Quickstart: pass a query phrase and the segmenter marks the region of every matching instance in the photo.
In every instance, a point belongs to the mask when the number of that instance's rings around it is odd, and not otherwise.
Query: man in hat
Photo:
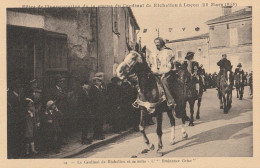
[[[198,95],[199,92],[199,74],[200,76],[199,71],[199,63],[196,61],[194,61],[194,54],[196,53],[192,52],[188,52],[186,55],[184,63],[184,65],[187,69],[191,76],[191,81],[193,78],[196,82],[196,91]]]
[[[231,62],[227,59],[227,55],[226,54],[222,54],[222,58],[217,64],[220,68],[220,69],[217,79],[217,88],[219,91],[220,83],[220,78],[223,74],[224,75],[226,76],[227,82],[229,85],[231,80],[231,82],[233,82],[230,74],[232,73],[232,67]],[[225,71],[225,74],[224,73]]]
[[[234,76],[236,81],[241,81],[239,82],[243,85],[241,86],[244,87],[244,70],[242,68],[242,64],[240,63],[238,63],[237,68],[235,70]]]
[[[169,81],[170,73],[169,73],[172,69],[172,63],[175,58],[173,51],[169,48],[165,46],[165,42],[164,41],[161,37],[159,37],[154,40],[157,50],[155,58],[154,64],[151,65],[151,69],[154,74],[160,76],[161,76],[160,80],[164,90],[166,96],[167,102],[169,107],[174,106],[175,102],[173,97],[170,91]]]
[[[94,132],[93,139],[96,139],[101,140],[105,139],[103,132],[103,128],[104,116],[107,109],[107,99],[106,90],[104,86],[102,85],[103,83],[103,79],[99,74],[95,74],[95,75],[92,79],[94,84],[91,87],[89,91],[89,94],[91,102],[91,108],[94,118],[94,124],[93,129],[94,127]]]
[[[63,139],[63,143],[64,145],[67,144],[66,139],[68,133],[69,125],[68,121],[70,120],[68,112],[68,94],[64,89],[63,87],[65,79],[63,78],[61,74],[57,74],[55,77],[56,82],[54,87],[51,89],[50,93],[49,100],[51,100],[55,101],[55,103],[58,109],[64,114],[62,118],[60,118],[60,122],[62,133],[61,132]]]

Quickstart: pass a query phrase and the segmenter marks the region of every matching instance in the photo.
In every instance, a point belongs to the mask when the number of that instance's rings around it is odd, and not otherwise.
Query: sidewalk
[[[90,151],[94,149],[113,142],[135,131],[131,128],[130,128],[125,131],[123,131],[120,133],[112,133],[112,131],[110,130],[105,131],[105,139],[103,140],[95,140],[90,144],[81,145],[81,131],[77,131],[77,132],[71,134],[68,138],[68,144],[63,146],[62,147],[59,153],[52,152],[48,153],[43,153],[39,152],[35,157],[32,158],[70,158],[77,155]],[[93,133],[92,133],[88,136],[91,137]]]

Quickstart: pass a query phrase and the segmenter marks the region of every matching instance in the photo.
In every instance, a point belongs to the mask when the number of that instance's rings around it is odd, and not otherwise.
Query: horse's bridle
[[[123,62],[127,65],[129,70],[128,69],[127,75],[124,75],[127,77],[136,75],[134,74],[130,75],[129,71],[130,72],[131,72],[133,68],[136,64],[138,61],[136,60],[137,61],[133,61],[133,63],[130,63],[125,60]],[[141,57],[141,56],[138,52],[134,51],[130,51],[130,53],[133,53]]]

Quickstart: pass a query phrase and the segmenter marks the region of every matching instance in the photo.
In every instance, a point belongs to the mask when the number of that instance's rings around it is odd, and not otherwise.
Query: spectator
[[[128,125],[134,129],[135,131],[139,131],[139,129],[140,113],[139,109],[134,108],[132,104],[133,104],[137,97],[138,92],[133,83],[132,84],[126,80],[122,83],[123,98],[122,109],[123,112],[124,110],[127,115],[127,117]]]
[[[93,139],[101,140],[105,139],[103,131],[104,117],[105,113],[107,109],[107,105],[106,90],[103,84],[103,78],[102,77],[98,77],[97,74],[92,79],[94,83],[94,84],[90,89],[89,94],[91,102],[91,108],[93,113],[94,119],[94,132]]]
[[[245,82],[245,86],[249,85],[248,84],[248,72],[246,72],[244,78]]]
[[[61,145],[61,139],[60,134],[61,136],[61,130],[59,122],[59,120],[62,116],[63,115],[61,111],[57,108],[54,101],[50,100],[47,103],[45,113],[44,111],[43,122],[44,136],[46,139],[45,145],[47,152],[48,152],[53,149],[54,149],[56,153],[60,153],[59,152]]]
[[[90,95],[89,97],[90,86],[87,81],[85,81],[81,83],[81,88],[78,99],[78,105],[80,113],[80,122],[82,135],[81,139],[81,143],[84,144],[90,144],[92,143],[92,139],[88,138],[89,128],[90,130],[92,123],[91,125],[92,119],[91,106],[90,102],[91,104]]]
[[[42,107],[42,90],[38,88],[38,83],[36,79],[34,79],[30,81],[29,85],[30,86],[25,89],[25,97],[28,98],[32,99],[34,104],[35,111],[35,115],[38,120],[40,119],[39,117],[41,113]],[[35,142],[38,146],[40,143],[41,139],[39,135],[39,132],[41,131],[36,131],[37,134],[35,136]],[[38,126],[37,129],[39,129]]]
[[[109,103],[110,109],[110,121],[112,126],[113,132],[118,133],[126,128],[126,119],[124,119],[125,117],[125,111],[123,111],[121,110],[122,106],[122,100],[123,102],[122,95],[123,97],[122,87],[121,89],[122,82],[119,78],[115,77],[114,76],[111,80],[111,83],[108,84],[107,89]]]
[[[38,153],[35,148],[35,142],[34,144],[36,132],[37,131],[37,127],[39,127],[39,119],[36,118],[34,103],[32,99],[28,98],[26,98],[25,101],[25,110],[26,108],[25,115],[25,131],[26,149],[26,153],[27,157],[30,153],[30,150],[29,150],[31,147],[31,152],[32,154],[36,154]]]
[[[64,89],[64,84],[65,78],[64,78],[59,74],[58,73],[55,77],[56,81],[56,85],[50,90],[50,93],[49,100],[54,100],[57,107],[63,114],[62,118],[59,119],[61,129],[62,143],[64,145],[68,144],[67,143],[67,138],[70,127],[69,122],[71,119],[68,110],[68,94]]]
[[[19,87],[21,87],[20,82],[20,81],[14,79],[8,81],[7,102],[7,130],[8,158],[19,158],[23,153],[24,145],[23,141],[24,135],[24,115],[21,104],[21,100],[23,99],[19,91]]]

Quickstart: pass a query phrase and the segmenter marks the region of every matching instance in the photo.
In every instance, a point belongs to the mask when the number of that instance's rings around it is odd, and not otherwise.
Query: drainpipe
[[[99,72],[99,53],[98,40],[99,40],[98,37],[98,9],[96,6],[96,43],[97,47],[96,45],[97,51],[97,72]]]

